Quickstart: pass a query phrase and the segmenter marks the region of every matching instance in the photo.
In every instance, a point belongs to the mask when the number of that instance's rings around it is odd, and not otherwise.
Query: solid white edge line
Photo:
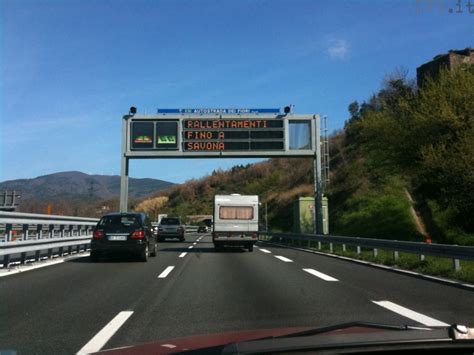
[[[176,267],[174,266],[169,266],[157,277],[160,278],[166,278],[171,271]]]
[[[380,306],[392,311],[405,317],[416,321],[427,326],[449,326],[449,324],[440,321],[420,313],[414,311],[394,303],[389,301],[372,301],[372,302]]]
[[[180,258],[184,258],[182,257],[186,256],[187,252],[184,252],[180,254],[179,257]]]
[[[78,258],[90,256],[90,252],[81,254],[73,255],[65,257],[59,260],[45,261],[41,261],[41,264],[37,264],[29,265],[31,264],[21,265],[15,266],[15,269],[10,268],[6,269],[0,269],[0,277],[4,277],[13,275],[45,267],[59,264],[69,260],[72,260]]]
[[[339,280],[328,275],[323,273],[316,270],[307,268],[308,269],[302,269],[306,272],[312,275],[322,279],[326,281],[339,281]]]
[[[259,248],[260,251],[264,253],[270,253],[272,252],[266,249]]]
[[[292,260],[287,258],[283,256],[275,256],[275,258],[277,258],[282,261],[287,262],[293,262]]]
[[[133,311],[123,311],[119,313],[103,328],[82,348],[76,353],[79,355],[88,354],[96,352],[102,349],[102,348],[118,330],[128,319],[133,313]]]

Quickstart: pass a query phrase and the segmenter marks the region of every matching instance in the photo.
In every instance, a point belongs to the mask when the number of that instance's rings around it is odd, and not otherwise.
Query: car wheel
[[[154,245],[152,253],[151,252],[150,256],[155,257],[156,257],[157,253],[157,245],[155,242]]]
[[[91,251],[90,254],[90,260],[93,262],[97,262],[99,258],[100,255],[99,254],[97,251]]]
[[[247,245],[249,246],[247,248],[249,252],[253,252],[253,244],[249,244],[251,245]]]
[[[148,260],[149,252],[148,243],[142,251],[140,255],[140,261],[145,262],[149,261]]]

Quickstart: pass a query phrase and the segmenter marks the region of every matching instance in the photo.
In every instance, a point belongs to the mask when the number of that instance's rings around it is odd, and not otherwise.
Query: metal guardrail
[[[260,234],[260,239],[284,244],[297,243],[303,247],[303,242],[307,242],[306,247],[311,247],[311,244],[317,242],[317,249],[322,250],[322,243],[328,243],[331,254],[333,251],[333,245],[338,244],[342,245],[342,250],[346,252],[346,245],[356,246],[357,254],[361,254],[361,248],[372,249],[375,258],[378,253],[378,249],[393,250],[393,256],[396,261],[399,257],[399,252],[415,254],[420,255],[420,260],[424,260],[426,255],[452,259],[453,263],[453,269],[459,271],[461,267],[460,264],[460,259],[467,260],[474,260],[474,247],[468,246],[447,245],[439,244],[430,244],[414,242],[365,238],[323,235],[279,233],[264,232]]]
[[[42,250],[47,250],[47,258],[53,257],[53,249],[57,249],[57,255],[62,256],[65,252],[72,255],[73,249],[78,253],[89,248],[92,231],[99,219],[65,216],[35,214],[11,212],[0,212],[0,254],[3,258],[3,267],[7,268],[11,261],[11,256],[15,254],[20,254],[20,263],[26,263],[28,253],[34,253],[33,259],[36,261],[40,260]]]
[[[0,191],[0,210],[7,211],[14,211],[18,206],[18,200],[20,199],[20,195],[18,191]]]
[[[197,232],[198,228],[198,226],[192,225],[185,225],[185,231],[188,232]]]

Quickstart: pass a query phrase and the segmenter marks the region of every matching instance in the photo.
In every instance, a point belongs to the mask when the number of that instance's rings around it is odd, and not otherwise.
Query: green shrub
[[[410,211],[410,204],[403,196],[391,194],[384,195],[382,194],[368,193],[362,195],[349,198],[346,204],[345,209],[339,218],[333,232],[343,235],[351,236],[387,239],[406,240],[421,241],[422,237],[416,230]]]

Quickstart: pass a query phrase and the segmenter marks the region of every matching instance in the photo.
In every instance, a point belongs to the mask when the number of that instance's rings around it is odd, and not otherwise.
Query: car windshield
[[[141,354],[156,353],[201,352],[196,348],[267,337],[275,337],[343,324],[384,324],[380,327],[345,327],[326,333],[328,344],[351,332],[366,340],[401,342],[384,329],[436,328],[454,325],[474,327],[474,0],[0,0],[0,354],[91,354],[112,351]],[[230,348],[244,353],[252,344]],[[316,340],[301,336],[301,345]],[[361,350],[350,344],[348,352]]]
[[[180,220],[176,218],[165,218],[161,220],[160,224],[165,225],[178,225],[180,224]]]

